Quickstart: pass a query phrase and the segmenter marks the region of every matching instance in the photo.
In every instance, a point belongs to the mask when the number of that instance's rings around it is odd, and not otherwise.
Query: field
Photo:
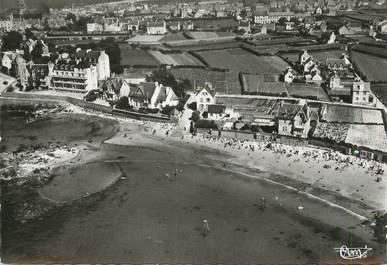
[[[351,59],[354,65],[360,73],[364,75],[367,79],[367,81],[387,81],[386,68],[387,70],[387,59],[385,58],[379,57],[369,54],[361,52],[355,51],[351,51]]]
[[[165,36],[160,39],[160,42],[164,42],[177,41],[187,40],[187,38],[183,35],[185,34],[178,32],[180,33],[174,33],[165,35]]]
[[[343,51],[339,49],[329,49],[329,50],[309,51],[308,52],[309,54],[319,61],[323,63],[325,63],[326,59],[330,58],[339,59],[341,58]],[[298,62],[299,60],[299,56],[302,51],[298,52],[290,52],[280,53],[282,57],[294,63]]]
[[[287,95],[287,91],[285,85],[285,83],[276,81],[277,80],[266,80],[269,79],[264,77],[266,76],[261,75],[243,74],[242,79],[243,85],[243,89],[245,92],[256,93],[259,95],[265,95],[280,96]]]
[[[150,55],[145,51],[140,49],[134,48],[133,48],[127,44],[120,44],[119,46],[121,53],[121,60],[120,64],[123,66],[143,65],[150,66],[157,66],[159,65],[157,61]]]
[[[211,67],[223,69],[229,69],[238,72],[252,73],[263,74],[280,74],[284,72],[289,65],[278,56],[256,56],[249,52],[239,48],[234,49],[209,51],[197,52],[207,63]]]
[[[213,71],[205,69],[193,68],[176,68],[171,70],[172,74],[179,79],[188,79],[197,87],[204,87],[206,82],[211,83],[213,88],[218,92],[236,94],[240,94],[241,90],[237,73],[231,74],[233,73],[229,73],[218,71]]]
[[[235,35],[234,33],[226,32],[202,32],[198,31],[196,32],[191,32],[187,33],[191,38],[196,39],[208,39],[215,38],[230,37],[234,37]]]
[[[381,111],[375,109],[355,108],[350,106],[336,105],[326,105],[326,110],[327,110],[321,119],[327,122],[347,123],[360,124],[383,124],[383,120]]]
[[[236,48],[239,46],[239,42],[234,39],[229,39],[225,40],[218,41],[211,40],[205,41],[193,40],[189,40],[171,43],[169,43],[165,46],[172,48],[173,49],[177,49],[183,51],[193,51],[208,50],[225,49]]]
[[[317,99],[317,100],[330,101],[330,100],[324,89],[320,86],[311,85],[307,85],[302,83],[291,83],[286,86],[288,93],[290,97],[302,98]]]
[[[162,65],[183,66],[205,66],[198,59],[187,53],[180,53],[166,54],[159,51],[154,50],[150,50],[152,51],[149,51],[149,54],[153,56],[158,63]]]

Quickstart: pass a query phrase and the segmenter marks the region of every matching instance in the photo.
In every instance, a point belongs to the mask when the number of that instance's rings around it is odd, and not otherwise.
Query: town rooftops
[[[73,71],[75,68],[79,69],[83,69],[90,68],[91,64],[89,62],[85,61],[78,62],[74,60],[66,60],[60,59],[59,61],[58,59],[54,67],[54,70],[71,71]]]
[[[110,78],[104,81],[103,82],[101,86],[104,89],[110,90],[115,92],[117,93],[119,92],[122,85],[125,81],[119,78]]]
[[[345,65],[345,61],[344,59],[332,58],[327,58],[325,62],[325,65],[329,67],[329,66],[334,67],[340,67],[340,66],[344,67],[346,64]]]
[[[147,27],[163,27],[165,26],[165,22],[163,21],[157,21],[153,22],[149,22],[147,23]]]
[[[76,52],[74,56],[72,57],[79,59],[85,58],[90,59],[99,59],[97,58],[101,55],[101,51],[91,51],[79,50],[81,51]]]

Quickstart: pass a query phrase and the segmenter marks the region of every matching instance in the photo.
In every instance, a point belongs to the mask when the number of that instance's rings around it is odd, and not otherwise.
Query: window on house
[[[210,102],[210,98],[207,98],[206,101],[209,102]]]
[[[200,98],[200,102],[202,103],[203,102],[203,98]]]
[[[359,97],[356,97],[356,101],[360,100],[359,99]]]
[[[366,95],[367,94],[366,91],[363,91],[363,94]]]
[[[366,101],[366,97],[363,97],[363,101]]]

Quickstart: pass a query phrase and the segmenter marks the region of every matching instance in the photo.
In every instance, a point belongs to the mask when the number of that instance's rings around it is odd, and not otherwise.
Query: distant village
[[[241,139],[271,139],[292,145],[315,145],[372,160],[387,162],[386,106],[387,102],[387,6],[384,2],[368,0],[330,0],[318,1],[296,0],[246,1],[217,0],[158,4],[154,2],[120,2],[51,9],[45,14],[30,13],[25,2],[20,0],[18,10],[0,18],[1,56],[0,88],[3,95],[63,95],[81,99],[92,104],[98,104],[125,112],[170,119],[176,123],[186,120],[183,127],[193,133],[219,131]]]

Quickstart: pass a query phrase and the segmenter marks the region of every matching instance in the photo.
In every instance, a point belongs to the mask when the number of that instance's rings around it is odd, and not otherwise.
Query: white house
[[[341,79],[337,73],[336,73],[330,77],[330,89],[333,90],[340,90],[344,88],[344,87],[341,83]]]
[[[128,97],[131,89],[129,84],[124,80],[120,78],[107,78],[109,79],[103,81],[100,86],[106,98],[112,100],[117,100],[123,97]]]
[[[153,109],[157,109],[155,108],[161,109],[167,106],[174,106],[178,105],[179,99],[174,92],[172,88],[163,86],[157,82],[146,82],[144,83],[140,83],[135,89],[131,89],[129,93],[128,100],[129,98],[129,104],[136,108],[140,108],[143,107]]]
[[[167,30],[165,21],[157,21],[155,22],[148,22],[147,25],[147,34],[152,35],[162,35],[167,33]]]
[[[379,32],[383,33],[387,33],[387,20],[383,20],[385,21],[380,22],[377,26]]]
[[[310,58],[306,60],[303,64],[303,67],[304,73],[308,73],[311,72],[311,71],[313,68],[315,64],[315,63],[312,57],[310,57]]]
[[[190,98],[187,100],[186,105],[187,106],[192,103],[196,102],[197,104],[197,109],[199,112],[203,112],[208,111],[208,106],[216,103],[215,102],[215,101],[213,93],[209,92],[209,90],[205,88],[202,89],[196,93],[191,94]]]
[[[310,57],[311,59],[311,57],[307,51],[306,50],[302,50],[304,51],[300,54],[300,56],[299,60],[300,64],[304,64]]]
[[[76,53],[73,57],[76,61],[80,62],[81,61],[86,61],[94,65],[96,65],[97,69],[98,79],[100,81],[104,80],[110,77],[111,73],[110,66],[110,59],[109,57],[104,50],[99,51],[85,50],[78,49]]]
[[[289,67],[287,70],[287,71],[284,76],[284,82],[287,83],[292,83],[296,76],[294,75],[293,70]]]
[[[12,60],[8,54],[4,54],[2,58],[1,65],[2,63],[2,67],[6,68],[9,71],[12,67]]]
[[[55,64],[49,62],[49,73],[48,77],[49,83],[48,85],[50,89],[59,90],[74,91],[85,92],[99,88],[98,87],[98,75],[97,66],[87,61],[77,61],[69,58],[65,56],[57,60],[56,60]]]
[[[281,135],[294,136],[303,138],[307,138],[310,128],[310,119],[309,108],[305,102],[301,102],[297,104],[286,103],[282,103],[279,109],[278,114],[278,134]]]
[[[370,82],[358,81],[357,82],[353,82],[352,91],[352,102],[353,104],[362,105],[373,105],[374,103],[374,97],[371,95]]]
[[[100,32],[102,32],[104,29],[102,24],[96,23],[87,23],[87,33]]]

